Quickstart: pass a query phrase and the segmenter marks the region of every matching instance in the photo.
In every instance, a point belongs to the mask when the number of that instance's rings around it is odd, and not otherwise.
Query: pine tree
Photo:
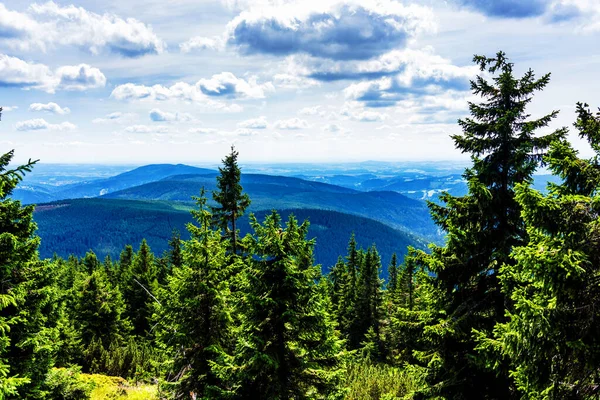
[[[507,398],[513,395],[506,362],[490,362],[483,353],[477,351],[473,332],[478,331],[480,336],[491,337],[495,322],[504,320],[507,300],[500,290],[498,272],[502,265],[514,263],[510,256],[512,249],[528,242],[521,215],[521,208],[515,198],[514,187],[519,182],[532,182],[532,175],[540,160],[541,154],[552,141],[564,135],[565,130],[559,130],[547,135],[538,135],[536,131],[546,126],[557,116],[557,110],[537,119],[527,119],[526,108],[535,92],[542,90],[549,82],[549,74],[537,79],[530,69],[520,78],[514,77],[513,66],[500,51],[494,58],[475,56],[474,61],[481,69],[493,75],[491,82],[480,76],[471,82],[472,92],[484,98],[482,103],[468,103],[472,117],[458,121],[464,133],[452,136],[458,149],[471,155],[473,166],[465,171],[464,176],[468,183],[469,193],[461,198],[445,194],[440,197],[443,204],[429,204],[434,221],[448,234],[445,247],[434,247],[427,262],[428,266],[437,277],[436,284],[440,297],[440,322],[430,329],[438,335],[433,344],[431,359],[439,360],[430,370],[429,380],[432,390],[441,395],[453,398]]]
[[[131,276],[124,289],[124,297],[127,307],[127,316],[133,326],[133,333],[140,336],[145,336],[150,328],[150,319],[153,312],[154,294],[158,286],[157,279],[157,274],[154,255],[144,238],[139,249],[132,261]]]
[[[358,339],[363,342],[367,333],[371,328],[377,337],[380,332],[380,327],[381,287],[382,281],[379,277],[379,272],[381,268],[381,259],[374,244],[372,247],[368,249],[358,275],[358,280],[356,288],[357,297],[355,305],[356,321],[357,321],[355,334]]]
[[[87,346],[95,339],[101,340],[105,348],[113,341],[122,342],[124,338],[131,329],[131,325],[124,315],[125,305],[120,292],[112,286],[105,271],[101,269],[97,269],[79,282],[75,292],[76,299],[74,310],[74,317],[76,321],[76,326],[81,336],[83,344]]]
[[[162,295],[162,305],[159,312],[163,328],[160,334],[160,340],[167,345],[173,355],[172,368],[177,379],[175,387],[176,397],[187,397],[191,392],[203,399],[223,398],[231,390],[226,379],[221,376],[218,367],[227,356],[226,352],[233,341],[231,334],[231,311],[227,269],[226,245],[221,241],[220,233],[211,228],[212,216],[207,209],[204,193],[196,199],[198,209],[192,211],[197,224],[188,224],[191,237],[185,244],[182,254],[182,264],[173,266],[173,273],[168,282],[168,286]]]
[[[217,176],[217,191],[213,191],[213,199],[218,205],[211,208],[215,221],[215,225],[222,229],[230,241],[232,253],[237,255],[237,230],[236,225],[237,219],[243,215],[246,209],[250,204],[250,199],[247,194],[241,192],[244,190],[240,184],[241,172],[237,163],[238,153],[232,145],[230,154],[223,160],[223,167],[219,167],[220,176]]]
[[[600,206],[600,112],[594,116],[587,105],[577,104],[578,119],[575,125],[581,137],[587,140],[596,154],[592,159],[579,159],[578,152],[565,140],[553,142],[545,159],[550,169],[564,181],[559,185],[550,185],[548,194],[544,195],[525,185],[519,185],[516,190],[530,239],[529,244],[514,249],[514,264],[506,264],[501,271],[502,287],[516,306],[510,310],[508,321],[496,325],[495,340],[484,338],[481,346],[511,360],[511,371],[523,399],[596,399],[600,393],[600,325],[596,322],[600,316],[600,311],[597,306],[600,302],[600,230],[599,224]]]
[[[344,291],[347,286],[348,273],[347,270],[346,265],[341,257],[339,257],[337,262],[331,269],[328,275],[328,278],[331,284],[330,289],[330,297],[333,308],[338,324],[342,322],[341,320],[340,307],[343,307],[342,300],[344,295]]]
[[[344,280],[344,286],[342,290],[339,309],[339,327],[344,336],[348,340],[347,344],[350,349],[355,349],[359,348],[361,340],[360,334],[358,326],[359,322],[357,318],[356,310],[357,288],[357,277],[358,271],[361,265],[362,253],[357,248],[357,244],[353,233],[348,244],[348,252],[346,260],[346,269],[347,276]]]
[[[323,286],[319,284],[320,268],[312,263],[313,242],[305,239],[309,227],[307,222],[299,226],[294,218],[290,217],[286,227],[282,228],[278,214],[273,212],[261,226],[252,215],[251,224],[256,233],[243,239],[251,256],[245,260],[248,264],[243,273],[243,297],[239,303],[242,320],[235,357],[239,397],[250,399],[276,399],[325,398],[335,392],[339,373],[339,355],[341,351],[341,343],[335,333],[335,323],[328,312],[330,305]]]
[[[1,284],[0,289],[0,398],[35,398],[41,396],[42,384],[48,371],[52,365],[58,339],[57,319],[59,294],[57,288],[56,275],[52,263],[39,261],[37,253],[40,239],[34,234],[36,226],[33,220],[33,206],[24,206],[8,197],[22,178],[25,172],[29,172],[35,163],[30,160],[27,164],[12,170],[6,169],[15,152],[11,151],[0,157],[0,280]]]
[[[393,253],[388,268],[388,283],[386,287],[388,292],[393,294],[396,293],[398,286],[398,272],[397,257],[396,253]]]

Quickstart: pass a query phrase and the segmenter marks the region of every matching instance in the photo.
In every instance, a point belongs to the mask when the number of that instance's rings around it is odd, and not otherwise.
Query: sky
[[[539,76],[552,72],[550,85],[536,96],[528,111],[535,117],[560,109],[559,116],[547,130],[573,125],[577,101],[600,107],[600,0],[297,0],[103,0],[61,0],[36,2],[13,0],[0,3],[0,105],[4,107],[0,124],[0,153],[15,149],[17,161],[32,158],[48,163],[140,164],[161,162],[208,163],[220,160],[234,143],[243,162],[313,162],[463,160],[466,156],[455,149],[450,135],[460,133],[457,120],[468,116],[468,102],[481,101],[470,93],[469,81],[481,73],[472,62],[473,54],[492,56],[502,49],[521,75],[530,68]],[[572,130],[571,138],[584,156],[590,152]]]

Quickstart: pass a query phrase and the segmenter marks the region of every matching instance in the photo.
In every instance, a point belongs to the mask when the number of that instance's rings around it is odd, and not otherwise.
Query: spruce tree
[[[360,268],[356,289],[357,296],[355,306],[356,329],[355,334],[358,339],[363,342],[368,331],[372,329],[375,335],[378,336],[380,332],[380,325],[381,287],[382,281],[379,277],[379,272],[381,268],[381,259],[374,244],[372,247],[368,249]]]
[[[150,319],[152,315],[155,301],[153,297],[158,287],[157,274],[154,255],[144,238],[139,249],[132,261],[131,276],[124,289],[124,297],[127,307],[127,316],[133,326],[133,333],[140,336],[145,336],[148,332],[150,328]]]
[[[506,362],[490,362],[484,353],[477,352],[474,331],[480,336],[491,337],[496,322],[505,320],[505,312],[508,299],[501,293],[498,272],[504,264],[513,264],[510,254],[513,248],[527,243],[528,239],[521,216],[522,209],[515,198],[514,187],[519,182],[532,182],[532,175],[539,163],[543,152],[552,141],[564,135],[564,129],[545,135],[539,135],[538,131],[549,124],[557,115],[557,110],[537,119],[529,119],[526,109],[534,93],[542,90],[549,82],[549,73],[538,79],[530,69],[521,78],[514,77],[513,66],[502,51],[494,57],[475,56],[474,61],[482,70],[492,74],[491,82],[480,76],[470,83],[472,91],[484,100],[480,103],[469,103],[471,117],[458,121],[464,133],[451,136],[460,152],[471,154],[473,165],[465,171],[464,177],[468,183],[469,193],[461,198],[445,194],[440,197],[442,204],[429,203],[433,219],[447,234],[446,246],[434,247],[426,262],[436,277],[435,283],[440,297],[439,322],[429,329],[438,336],[432,342],[430,361],[429,381],[431,392],[450,398],[507,398],[514,395]]]
[[[281,226],[279,215],[274,211],[261,225],[251,216],[251,224],[255,232],[253,236],[246,236],[244,244],[252,256],[246,259],[247,266],[243,272],[242,298],[239,304],[242,321],[236,353],[234,359],[239,398],[248,399],[279,399],[326,398],[335,392],[339,375],[339,357],[341,350],[341,342],[336,334],[334,321],[328,311],[330,305],[323,286],[318,283],[321,277],[320,268],[313,265],[313,242],[306,240],[308,222],[299,226],[294,218],[290,218],[285,228]]]
[[[357,275],[361,265],[362,253],[358,249],[354,234],[351,235],[348,246],[348,253],[346,259],[346,272],[347,276],[344,280],[344,285],[340,299],[339,314],[339,327],[344,336],[348,340],[347,344],[350,349],[356,349],[360,347],[361,338],[358,325],[360,321],[358,321],[356,311],[357,287]]]
[[[250,204],[250,199],[247,194],[243,193],[243,189],[240,184],[241,172],[237,163],[238,153],[232,145],[231,153],[222,160],[223,166],[219,168],[219,174],[217,177],[217,191],[213,191],[213,198],[217,205],[211,208],[215,222],[215,225],[222,229],[226,236],[230,241],[231,249],[233,254],[237,254],[237,230],[236,225],[237,219],[243,215],[246,209]]]
[[[600,325],[596,322],[600,317],[600,223],[600,112],[594,115],[585,104],[577,104],[578,119],[575,125],[581,137],[587,141],[596,154],[590,159],[579,158],[578,153],[565,139],[553,143],[545,159],[550,169],[562,179],[562,185],[551,184],[547,196],[525,185],[519,185],[516,190],[530,239],[528,244],[514,249],[514,263],[505,265],[501,271],[501,279],[504,290],[516,306],[509,311],[508,321],[497,325],[494,339],[483,338],[481,348],[511,360],[511,373],[515,380],[521,396],[526,399],[596,399],[600,393]]]
[[[174,389],[176,398],[183,398],[192,393],[203,399],[224,398],[231,390],[226,379],[221,374],[218,366],[223,364],[233,340],[231,333],[231,310],[227,270],[226,246],[221,240],[221,235],[211,227],[212,216],[207,209],[204,193],[196,199],[198,209],[192,211],[197,225],[187,224],[192,238],[185,242],[180,265],[173,265],[173,272],[168,281],[168,285],[161,295],[162,303],[159,313],[162,327],[158,338],[166,345],[173,357],[171,369],[177,379]]]
[[[125,305],[120,291],[111,284],[107,274],[103,268],[94,270],[91,274],[80,281],[76,290],[73,317],[75,321],[75,327],[81,340],[85,355],[84,367],[86,371],[97,372],[106,372],[101,367],[104,362],[101,358],[110,346],[119,346],[123,344],[131,330],[131,325],[125,316]]]
[[[36,398],[42,396],[42,386],[45,376],[52,365],[58,340],[58,329],[57,325],[59,309],[56,273],[51,262],[43,262],[39,260],[37,252],[40,240],[35,234],[36,225],[33,221],[33,206],[24,206],[9,197],[25,173],[30,171],[35,163],[30,160],[27,164],[13,169],[7,169],[14,153],[10,151],[0,157],[0,280],[1,284],[0,289],[0,398]]]

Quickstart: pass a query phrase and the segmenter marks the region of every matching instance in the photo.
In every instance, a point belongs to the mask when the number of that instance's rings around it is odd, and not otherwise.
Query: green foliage
[[[132,262],[130,279],[126,282],[123,282],[124,286],[123,291],[127,309],[126,314],[133,326],[133,333],[140,336],[144,336],[150,331],[150,319],[152,315],[155,300],[154,295],[158,288],[157,273],[157,269],[154,255],[145,240],[143,240],[138,251],[134,257]]]
[[[517,185],[517,200],[521,206],[530,239],[529,244],[515,248],[513,255],[515,262],[504,266],[501,271],[502,288],[516,305],[509,312],[509,320],[497,325],[494,339],[482,338],[480,348],[511,360],[511,374],[524,399],[589,399],[597,397],[600,380],[600,326],[595,322],[600,316],[596,306],[600,300],[600,251],[600,200],[598,193],[600,174],[598,163],[600,136],[600,113],[594,116],[586,106],[578,104],[578,119],[575,124],[582,138],[586,139],[597,154],[591,159],[579,159],[576,151],[565,140],[553,142],[546,158],[549,167],[564,180],[563,184],[550,187],[549,194],[545,196],[525,185]]]
[[[167,348],[172,360],[169,364],[170,375],[175,383],[168,386],[178,398],[194,393],[201,398],[222,398],[230,389],[220,375],[218,366],[227,355],[226,351],[231,347],[233,339],[231,332],[231,311],[228,280],[228,266],[226,252],[226,244],[222,242],[220,232],[212,229],[211,225],[212,217],[206,206],[206,200],[203,193],[197,200],[198,209],[192,211],[197,224],[188,224],[191,239],[184,242],[181,265],[175,265],[167,287],[161,294],[162,302],[158,312],[161,324],[159,339]]]
[[[320,277],[319,267],[312,264],[312,241],[306,241],[308,222],[299,226],[294,218],[290,217],[286,226],[282,227],[277,213],[273,212],[262,225],[251,216],[255,235],[244,238],[244,246],[252,256],[246,259],[247,265],[241,274],[239,310],[241,322],[234,362],[234,378],[238,387],[237,393],[240,398],[256,399],[325,398],[335,393],[340,372],[339,363],[341,344],[335,330],[335,324],[328,311],[331,307],[324,286],[317,283]]]
[[[394,367],[386,364],[373,363],[366,361],[354,362],[350,364],[344,377],[342,385],[345,389],[344,400],[378,400],[385,399],[389,400],[406,399],[411,398],[411,394],[423,384],[415,379],[415,374],[410,369]]]
[[[429,330],[437,336],[432,342],[428,359],[437,361],[431,365],[429,381],[434,391],[449,398],[509,398],[513,393],[506,363],[501,360],[492,361],[476,349],[477,344],[473,335],[474,329],[482,336],[491,337],[495,324],[505,320],[506,298],[501,290],[497,272],[505,264],[513,264],[510,254],[513,248],[527,243],[528,239],[521,216],[521,208],[515,198],[514,188],[517,183],[530,182],[543,152],[552,141],[564,136],[564,129],[545,135],[538,135],[538,130],[548,125],[557,115],[557,110],[537,119],[529,119],[526,109],[534,93],[542,90],[549,82],[549,73],[538,79],[530,69],[520,79],[513,75],[513,64],[508,61],[504,53],[500,52],[494,57],[475,56],[474,61],[482,70],[492,74],[491,82],[480,76],[470,83],[473,93],[482,97],[483,103],[469,103],[471,117],[458,121],[464,133],[452,136],[458,149],[471,155],[473,166],[465,171],[464,177],[468,181],[469,193],[461,197],[454,197],[447,194],[440,197],[442,205],[430,203],[433,220],[448,234],[445,247],[433,247],[431,256],[426,257],[425,264],[436,276],[435,285],[441,300],[439,313]]]
[[[46,395],[48,399],[55,400],[86,400],[90,398],[94,385],[92,382],[87,381],[82,378],[79,368],[74,367],[72,368],[54,368],[49,371],[45,381]]]
[[[244,190],[240,184],[241,172],[237,163],[238,153],[232,145],[231,152],[223,161],[223,167],[219,167],[219,171],[220,175],[217,176],[217,191],[213,191],[213,198],[217,206],[211,207],[215,223],[226,235],[230,240],[231,248],[233,254],[237,254],[237,238],[238,234],[236,226],[237,219],[243,215],[245,210],[250,204],[250,199],[247,194],[241,192]]]

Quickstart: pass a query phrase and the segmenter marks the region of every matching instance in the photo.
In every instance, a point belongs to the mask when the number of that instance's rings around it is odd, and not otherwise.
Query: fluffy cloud
[[[86,64],[82,64],[75,66],[64,66],[57,69],[56,74],[59,81],[59,87],[66,90],[81,91],[89,89],[104,87],[106,84],[106,78],[101,71]]]
[[[27,62],[16,57],[0,54],[0,85],[12,87],[20,87],[26,89],[37,89],[45,91],[49,93],[53,93],[57,90],[74,90],[81,91],[106,86],[106,78],[101,71],[86,64],[81,64],[77,66],[63,66],[56,69],[56,71],[52,71],[46,65]]]
[[[288,130],[295,130],[307,128],[310,126],[307,122],[307,121],[295,117],[285,120],[280,120],[276,122],[275,122],[274,126],[279,129]]]
[[[212,109],[227,112],[239,112],[244,109],[236,104],[227,104],[212,99],[224,98],[229,99],[259,99],[264,98],[267,92],[275,90],[271,82],[263,84],[257,83],[256,78],[251,78],[247,81],[230,73],[220,73],[209,79],[201,79],[195,84],[189,84],[185,82],[178,82],[168,87],[161,85],[148,86],[129,83],[117,86],[111,93],[112,98],[123,101],[147,100],[154,101],[181,100],[181,101],[199,103]]]
[[[25,14],[8,10],[0,3],[0,36],[9,46],[25,50],[38,48],[45,50],[49,47],[59,45],[74,45],[96,54],[104,50],[127,57],[136,57],[152,53],[160,53],[164,51],[165,43],[153,32],[152,28],[133,18],[124,19],[112,14],[106,14],[100,15],[73,5],[62,7],[51,0],[43,4],[33,3]]]
[[[266,117],[262,116],[261,117],[244,121],[241,122],[237,124],[239,128],[258,129],[265,129],[268,127],[268,123],[266,119]]]
[[[30,119],[32,120],[21,121],[16,123],[15,128],[20,131],[50,130],[57,131],[73,130],[77,128],[75,125],[69,122],[65,122],[58,124],[51,124],[43,119]]]
[[[207,96],[216,97],[225,97],[232,98],[243,97],[256,99],[265,97],[265,92],[274,90],[273,84],[269,83],[258,85],[256,77],[252,77],[247,81],[237,77],[233,74],[229,72],[222,72],[222,73],[214,75],[209,79],[200,79],[196,84],[200,91]]]
[[[392,49],[405,46],[407,41],[423,30],[431,30],[435,28],[431,11],[426,8],[414,5],[405,6],[398,2],[390,0],[323,0],[309,2],[299,1],[263,7],[256,7],[243,12],[228,24],[226,35],[228,43],[246,54],[259,53],[278,55],[287,55],[297,53],[304,53],[316,57],[343,60],[372,58]]]
[[[220,50],[224,48],[225,44],[223,38],[216,36],[211,38],[207,37],[196,36],[181,44],[179,46],[182,53],[189,53],[195,50]]]
[[[157,122],[175,121],[186,122],[195,122],[196,120],[192,115],[185,113],[176,113],[166,112],[156,108],[150,111],[149,116],[152,121]]]
[[[32,103],[29,107],[29,111],[37,111],[35,112],[43,111],[62,115],[70,113],[70,109],[67,107],[61,107],[56,103],[50,102],[46,104],[40,103]]]
[[[420,96],[443,93],[449,91],[468,91],[470,87],[469,80],[475,76],[478,70],[475,66],[459,67],[451,64],[448,60],[432,54],[431,51],[423,52],[408,51],[408,56],[403,53],[395,54],[389,59],[402,61],[397,64],[380,64],[380,59],[371,64],[372,71],[377,70],[382,71],[380,65],[387,65],[392,70],[401,70],[396,74],[369,81],[362,81],[351,85],[343,91],[347,99],[363,102],[366,107],[384,107],[393,106],[399,101],[416,96]]]
[[[374,59],[363,61],[356,61],[336,62],[329,60],[320,60],[308,57],[290,57],[285,63],[296,64],[295,70],[313,79],[325,81],[376,79],[384,77],[399,75],[401,79],[408,83],[414,80],[424,80],[433,79],[439,81],[445,81],[462,80],[463,84],[468,85],[468,79],[474,76],[477,72],[477,68],[473,66],[460,67],[452,64],[451,61],[439,56],[434,53],[434,49],[429,47],[419,50],[406,49],[402,50],[393,50]]]

